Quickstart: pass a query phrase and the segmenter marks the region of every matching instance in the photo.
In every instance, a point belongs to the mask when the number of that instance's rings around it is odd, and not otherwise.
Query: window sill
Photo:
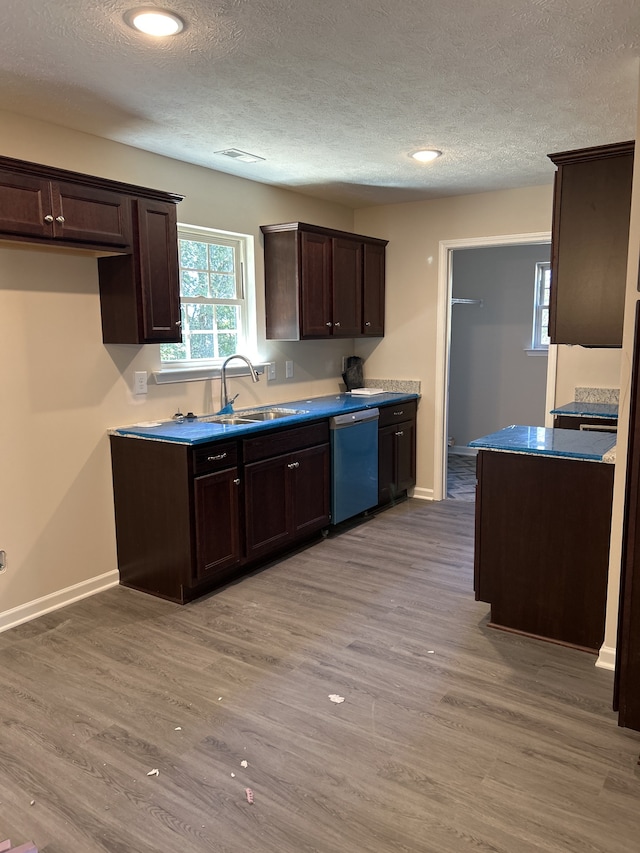
[[[525,352],[528,356],[532,356],[536,357],[541,356],[548,357],[548,349],[546,348],[542,349],[542,348],[535,349],[531,348],[525,348]]]
[[[181,367],[161,369],[153,372],[155,382],[160,385],[220,378],[222,364],[197,367]],[[240,364],[236,365],[230,364],[226,371],[228,377],[249,376],[250,372],[246,365]],[[257,374],[264,375],[268,363],[253,363]]]

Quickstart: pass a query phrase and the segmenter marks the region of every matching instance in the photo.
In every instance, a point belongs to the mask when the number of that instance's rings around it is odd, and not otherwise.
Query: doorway
[[[525,350],[529,347],[533,320],[533,299],[536,256],[542,261],[549,258],[550,233],[540,233],[441,242],[438,304],[439,314],[437,352],[436,425],[434,499],[446,498],[450,442],[456,450],[454,484],[461,499],[473,499],[474,467],[473,451],[466,447],[469,441],[515,422],[531,421],[536,413],[535,424],[544,424],[549,397],[549,376],[555,373],[555,353],[551,352],[549,358],[529,357]],[[528,381],[527,377],[537,376],[537,405],[522,390]]]

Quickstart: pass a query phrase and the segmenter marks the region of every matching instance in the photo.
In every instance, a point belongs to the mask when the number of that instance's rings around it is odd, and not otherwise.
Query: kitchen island
[[[475,553],[474,571],[476,599],[492,605],[489,625],[597,653],[604,637],[605,608],[616,437],[614,433],[512,426],[471,442],[470,446],[478,448]]]

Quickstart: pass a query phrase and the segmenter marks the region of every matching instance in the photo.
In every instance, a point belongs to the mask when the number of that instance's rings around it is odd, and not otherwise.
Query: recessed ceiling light
[[[176,14],[167,10],[147,7],[130,10],[123,16],[128,25],[148,35],[159,37],[175,35],[182,31],[184,27],[184,21]]]
[[[434,149],[423,149],[415,152],[410,155],[412,158],[420,162],[425,163],[434,160],[442,155],[441,151]]]

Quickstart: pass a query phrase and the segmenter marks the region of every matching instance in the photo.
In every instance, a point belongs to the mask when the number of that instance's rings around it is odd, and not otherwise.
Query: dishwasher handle
[[[337,430],[363,423],[373,421],[379,419],[379,408],[372,408],[357,411],[335,416],[330,419],[330,430]]]

